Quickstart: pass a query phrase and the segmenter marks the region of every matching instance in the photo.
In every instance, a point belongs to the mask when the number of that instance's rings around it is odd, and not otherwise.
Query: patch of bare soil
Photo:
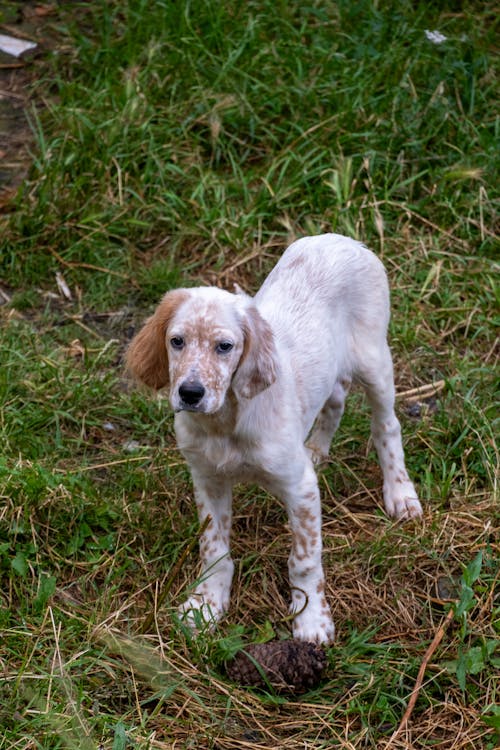
[[[56,43],[56,33],[53,26],[60,12],[56,3],[17,2],[0,2],[0,36],[36,43],[36,47],[25,52],[18,57],[0,49],[0,210],[6,210],[9,202],[27,175],[32,159],[30,153],[34,138],[28,119],[28,113],[31,105],[33,84],[41,72],[42,62],[48,50],[52,49]]]

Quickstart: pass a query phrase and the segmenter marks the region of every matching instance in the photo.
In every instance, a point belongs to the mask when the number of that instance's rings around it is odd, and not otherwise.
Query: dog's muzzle
[[[197,410],[205,394],[205,388],[199,381],[184,381],[179,387],[179,394],[181,402],[181,409],[192,410]]]

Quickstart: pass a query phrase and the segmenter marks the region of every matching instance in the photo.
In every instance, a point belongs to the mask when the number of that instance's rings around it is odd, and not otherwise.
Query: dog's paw
[[[318,644],[323,644],[327,645],[333,642],[335,635],[335,627],[332,619],[329,613],[322,615],[319,620],[309,617],[303,613],[298,615],[293,622],[293,637],[300,640]]]
[[[295,589],[292,593],[292,602],[290,608],[292,614],[297,613],[293,621],[293,636],[297,639],[318,644],[328,644],[333,641],[335,634],[335,629],[330,610],[325,598],[323,594],[318,594],[312,591],[308,596],[305,608],[305,592],[301,590]]]
[[[196,633],[206,630],[213,630],[218,622],[225,613],[227,607],[224,607],[222,603],[218,603],[213,599],[206,595],[194,593],[178,608],[178,614],[182,622],[186,624]]]
[[[423,510],[411,480],[408,480],[384,489],[384,501],[387,514],[395,519],[403,521],[417,518],[423,515]]]

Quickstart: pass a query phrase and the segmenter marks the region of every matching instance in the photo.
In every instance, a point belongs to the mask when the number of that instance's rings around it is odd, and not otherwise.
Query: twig
[[[4,23],[0,23],[0,29],[7,31],[11,35],[16,38],[29,41],[33,41],[31,34],[29,34],[21,29],[16,25],[12,25]]]
[[[447,628],[454,616],[454,609],[451,607],[436,633],[425,654],[416,679],[415,686],[410,696],[406,710],[398,727],[389,740],[385,750],[387,750],[407,725],[417,701],[423,681],[426,669],[433,654],[444,636]]]
[[[192,552],[198,541],[208,527],[212,520],[212,518],[209,514],[204,520],[197,534],[193,537],[185,548],[172,569],[160,595],[156,604],[156,609],[159,609],[163,604],[171,589],[173,584],[186,560]],[[142,634],[146,633],[150,630],[155,618],[155,612],[154,610],[149,613],[140,630]]]
[[[397,399],[403,399],[407,401],[415,401],[421,398],[428,398],[434,395],[440,391],[445,387],[445,380],[440,380],[433,383],[426,384],[400,393],[395,394]]]
[[[17,94],[13,91],[7,91],[7,89],[0,89],[0,96],[6,96],[12,99],[17,99],[21,102],[25,102],[26,98],[23,94]],[[15,68],[20,67],[15,63],[7,65],[0,65],[0,69],[7,68]]]
[[[93,464],[89,466],[80,466],[74,469],[68,468],[56,468],[55,471],[66,474],[67,473],[72,473],[98,470],[122,464],[127,464],[136,461],[144,461],[151,460],[153,456],[143,455],[139,456],[130,456],[126,458],[97,464]]]
[[[49,248],[49,252],[55,257],[57,261],[66,267],[71,268],[81,268],[93,270],[115,276],[124,279],[129,279],[128,275],[106,268],[84,262],[67,261],[58,253],[53,249]]]
[[[408,207],[407,205],[398,203],[398,202],[389,200],[379,201],[379,204],[385,203],[386,204],[398,208],[399,210],[403,210],[426,225],[437,231],[463,246],[468,247],[468,242],[457,237],[455,235],[439,226]]]
[[[252,252],[240,259],[239,259],[223,270],[223,273],[226,274],[232,273],[235,269],[242,265],[247,263],[255,258],[260,256],[262,251],[259,249]]]

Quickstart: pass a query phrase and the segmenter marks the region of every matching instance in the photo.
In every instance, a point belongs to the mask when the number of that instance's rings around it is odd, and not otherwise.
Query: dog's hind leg
[[[395,392],[392,359],[388,345],[385,341],[382,346],[364,349],[363,363],[356,373],[358,379],[365,389],[372,411],[371,430],[374,443],[382,470],[384,483],[383,489],[385,509],[388,515],[402,520],[422,515],[422,508],[413,485],[407,473],[402,442],[400,424],[395,413]]]
[[[331,442],[341,420],[344,411],[345,401],[352,381],[348,378],[344,377],[336,381],[333,391],[325,403],[317,417],[310,435],[305,446],[308,448],[313,463],[317,465],[327,459],[329,452]]]

